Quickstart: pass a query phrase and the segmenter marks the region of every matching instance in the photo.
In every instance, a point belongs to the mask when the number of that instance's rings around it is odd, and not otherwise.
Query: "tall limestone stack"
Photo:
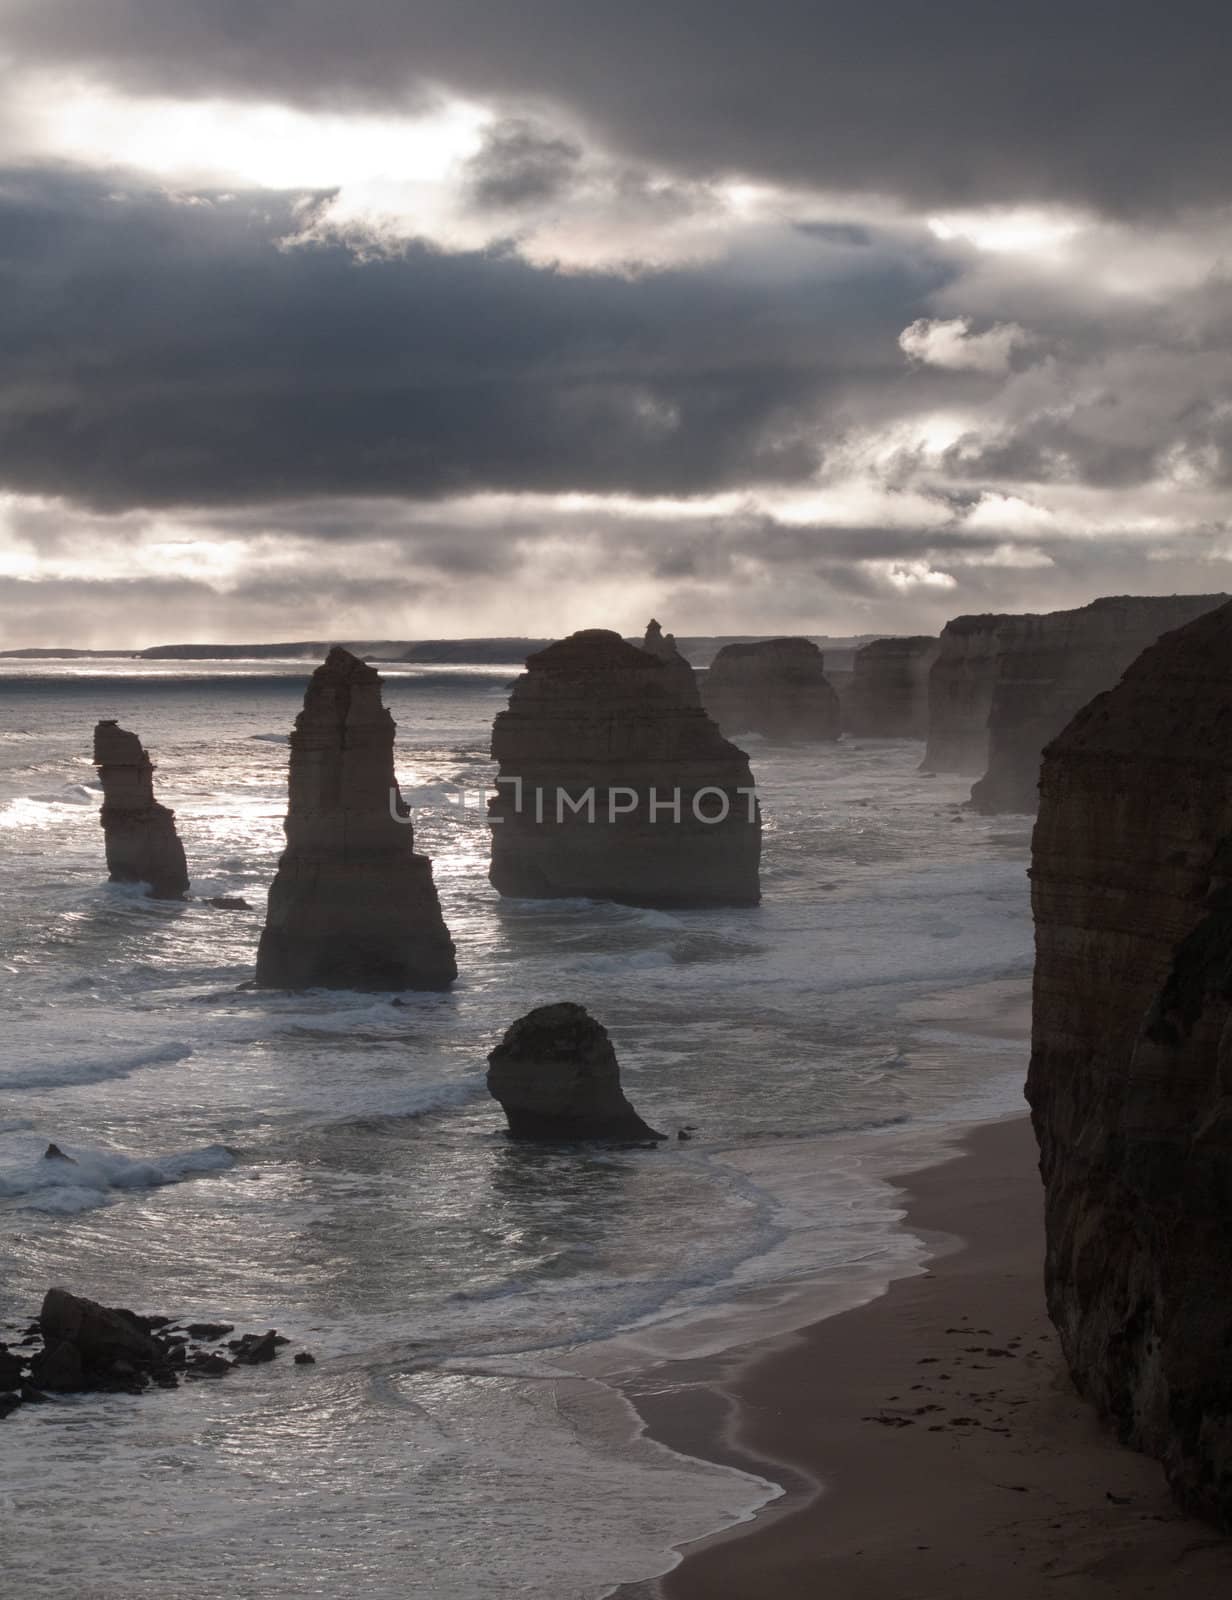
[[[854,736],[921,739],[927,737],[929,674],[939,650],[939,640],[932,636],[906,636],[875,640],[855,652],[852,680],[843,700],[845,730]]]
[[[585,630],[530,656],[493,731],[492,752],[499,765],[496,796],[488,806],[492,832],[491,882],[502,895],[533,898],[591,897],[644,906],[679,907],[758,903],[761,824],[747,755],[725,739],[702,707],[681,692],[678,676],[663,661],[606,630]]]
[[[454,947],[442,917],[429,858],[415,853],[409,815],[397,788],[393,763],[394,721],[382,704],[380,674],[344,649],[336,646],[313,674],[290,740],[289,806],[285,824],[287,843],[270,892],[266,924],[259,943],[256,977],[259,985],[283,988],[444,989],[457,977]]]
[[[825,676],[823,654],[812,641],[801,637],[786,637],[750,643],[728,644],[718,651],[702,683],[702,698],[705,708],[726,734],[756,733],[772,741],[793,743],[836,740],[841,732],[839,698]]]
[[[1114,685],[1127,666],[1156,638],[1223,603],[1225,595],[1104,597],[1080,609],[1012,618],[1012,625],[1003,629],[988,719],[988,761],[986,773],[972,788],[972,808],[987,814],[1035,811],[1040,758],[1044,746],[1096,694]]]
[[[152,898],[180,899],[188,892],[189,884],[185,853],[175,827],[174,812],[156,801],[153,792],[153,766],[137,735],[119,727],[115,720],[102,720],[94,727],[93,759],[99,770],[103,793],[100,821],[104,830],[106,858],[110,881],[145,883]]]
[[[1031,875],[1037,950],[1029,1092],[1046,1190],[1048,1304],[1077,1385],[1132,1445],[1163,1460],[1175,1491],[1188,1507],[1232,1530],[1232,604],[1163,637],[1132,665],[1118,686],[1093,700],[1045,751]]]
[[[652,618],[647,627],[642,646],[644,650],[661,660],[672,674],[678,692],[687,702],[701,704],[695,673],[691,665],[678,649],[674,634],[664,634],[658,621]]]
[[[921,768],[930,772],[982,774],[987,766],[988,724],[1004,629],[1021,619],[1001,614],[964,615],[947,622],[941,633],[937,655],[929,671],[927,744]]]

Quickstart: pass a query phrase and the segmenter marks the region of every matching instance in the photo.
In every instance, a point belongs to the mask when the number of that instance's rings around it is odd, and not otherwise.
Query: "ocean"
[[[995,1020],[1030,975],[1027,818],[980,818],[960,810],[970,780],[919,774],[920,744],[877,740],[786,750],[747,740],[765,816],[762,906],[753,910],[658,912],[580,901],[503,903],[487,885],[488,734],[513,672],[503,667],[383,667],[397,737],[397,769],[457,947],[461,979],[448,996],[244,991],[282,838],[287,746],[309,667],[305,662],[151,663],[0,663],[0,1321],[25,1323],[53,1282],[116,1305],[282,1331],[317,1364],[277,1363],[139,1398],[80,1396],[24,1407],[0,1424],[0,1591],[20,1600],[58,1584],[90,1600],[339,1596],[586,1600],[669,1568],[681,1543],[749,1514],[777,1491],[764,1480],[677,1455],[645,1439],[620,1389],[600,1376],[608,1344],[658,1360],[746,1338],[750,1290],[770,1331],[798,1288],[851,1304],[918,1262],[921,1246],[903,1232],[881,1154],[909,1135],[938,1145],[967,1123],[1021,1108],[1022,1044]],[[580,1001],[611,1030],[629,1097],[652,1126],[693,1135],[652,1150],[534,1148],[511,1144],[483,1082],[486,1053],[517,1015],[556,998]],[[116,717],[146,743],[187,849],[194,899],[167,905],[106,881],[90,735],[99,717]],[[252,912],[214,910],[203,897],[243,895]],[[49,1140],[78,1165],[40,1161]]]

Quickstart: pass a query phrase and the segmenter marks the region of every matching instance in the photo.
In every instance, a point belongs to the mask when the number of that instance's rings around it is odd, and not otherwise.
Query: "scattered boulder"
[[[929,674],[940,649],[939,640],[932,636],[906,636],[877,639],[855,651],[851,681],[843,698],[844,730],[857,737],[925,739],[928,731]]]
[[[335,646],[313,674],[290,740],[289,805],[285,826],[287,841],[270,894],[266,921],[257,952],[256,979],[259,986],[295,989],[317,986],[358,989],[446,989],[457,976],[455,949],[442,915],[429,858],[415,852],[410,815],[396,784],[393,756],[395,724],[382,702],[380,674],[343,648]]]
[[[824,674],[825,658],[814,642],[801,636],[725,645],[718,651],[701,685],[704,706],[725,734],[755,733],[777,743],[836,741],[842,728],[839,698]]]
[[[1165,635],[1134,662],[1118,686],[1092,700],[1045,751],[1031,871],[1037,954],[1028,1096],[1039,1144],[1046,1199],[1046,1286],[1049,1309],[1078,1388],[1117,1428],[1124,1441],[1162,1460],[1174,1490],[1186,1507],[1232,1531],[1232,1095],[1232,604]]]
[[[617,1058],[607,1032],[581,1005],[565,1002],[538,1007],[514,1022],[488,1058],[487,1084],[490,1094],[502,1104],[512,1137],[535,1140],[593,1140],[639,1141],[664,1139],[641,1119],[622,1092]]]
[[[209,898],[206,903],[213,908],[225,910],[252,910],[251,905],[243,897],[221,895]]]
[[[44,1160],[62,1161],[69,1164],[78,1165],[75,1159],[65,1153],[55,1142],[49,1144],[43,1155]]]
[[[681,690],[682,676],[664,661],[607,630],[585,630],[527,658],[527,672],[514,683],[508,708],[496,717],[491,750],[499,765],[496,796],[489,804],[492,839],[491,882],[501,895],[531,898],[591,897],[644,906],[679,907],[758,903],[761,821],[747,756],[724,738],[696,699]]]
[[[103,793],[100,821],[104,831],[106,858],[110,881],[145,883],[152,898],[181,900],[190,888],[185,853],[175,827],[174,812],[153,799],[153,766],[137,735],[119,727],[115,720],[102,720],[95,726],[93,760],[98,767]]]

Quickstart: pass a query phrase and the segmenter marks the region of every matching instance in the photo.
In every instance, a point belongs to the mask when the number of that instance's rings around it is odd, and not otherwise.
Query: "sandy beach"
[[[908,1199],[906,1225],[938,1245],[927,1272],[897,1281],[877,1301],[820,1322],[783,1341],[703,1361],[670,1363],[647,1375],[634,1399],[653,1437],[677,1450],[752,1470],[781,1484],[787,1492],[753,1520],[687,1547],[681,1564],[656,1584],[625,1587],[621,1600],[764,1600],[825,1594],[857,1600],[1037,1600],[1040,1595],[1188,1597],[1225,1591],[1232,1582],[1232,1542],[1176,1510],[1157,1464],[1120,1447],[1072,1391],[1043,1303],[1041,1195],[1029,1122],[1025,1116],[976,1128],[956,1158],[895,1179]]]

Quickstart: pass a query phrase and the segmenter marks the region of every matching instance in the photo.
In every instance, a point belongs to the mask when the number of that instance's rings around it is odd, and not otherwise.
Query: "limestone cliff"
[[[267,917],[257,956],[257,983],[290,989],[314,986],[366,989],[442,989],[456,978],[454,948],[443,920],[429,858],[415,853],[409,816],[397,788],[393,763],[394,722],[382,703],[380,674],[344,649],[335,646],[313,674],[290,740],[289,805],[285,825],[287,841],[269,897]]]
[[[795,637],[726,645],[717,653],[702,683],[702,698],[705,708],[726,734],[756,733],[775,742],[812,742],[838,739],[840,732],[839,698],[825,676],[823,653],[808,639]]]
[[[972,808],[984,813],[1031,812],[1036,808],[1040,756],[1043,748],[1094,695],[1112,686],[1131,662],[1162,633],[1182,625],[1221,604],[1226,596],[1126,596],[1103,598],[1076,610],[1010,618],[999,632],[1000,645],[988,715],[987,772],[972,788]]]
[[[622,1092],[617,1056],[606,1031],[581,1005],[564,1002],[539,1007],[516,1021],[488,1057],[487,1089],[502,1105],[513,1137],[531,1139],[598,1139],[639,1140],[664,1138],[644,1122]]]
[[[1232,1528],[1232,620],[1230,604],[1164,636],[1133,663],[1118,686],[1094,699],[1045,751],[1031,875],[1037,950],[1029,1094],[1046,1193],[1048,1303],[1077,1384],[1129,1443],[1162,1459],[1176,1492],[1190,1509]]]
[[[642,645],[643,649],[661,661],[672,675],[675,689],[683,699],[690,703],[701,704],[696,676],[690,663],[680,652],[673,634],[664,634],[658,621],[653,617],[647,627]]]
[[[987,766],[988,724],[1004,628],[1019,619],[1003,614],[963,615],[948,622],[940,635],[938,651],[929,671],[927,696],[928,706],[927,742],[922,767],[927,771],[981,774]]]
[[[498,793],[488,806],[492,830],[491,881],[502,895],[538,898],[582,896],[648,906],[748,905],[759,900],[760,820],[747,756],[724,738],[703,708],[681,692],[678,677],[663,661],[606,630],[586,630],[531,656],[493,730],[492,753],[499,764]]]
[[[115,720],[104,720],[95,725],[93,759],[98,768],[103,792],[100,820],[104,831],[106,858],[110,881],[146,883],[151,898],[181,899],[189,887],[185,853],[175,827],[174,812],[155,801],[153,790],[153,766],[137,735],[119,727]]]
[[[928,731],[928,696],[930,671],[939,651],[939,640],[932,636],[888,637],[871,642],[855,652],[852,679],[843,697],[843,726],[852,736],[924,739]]]

